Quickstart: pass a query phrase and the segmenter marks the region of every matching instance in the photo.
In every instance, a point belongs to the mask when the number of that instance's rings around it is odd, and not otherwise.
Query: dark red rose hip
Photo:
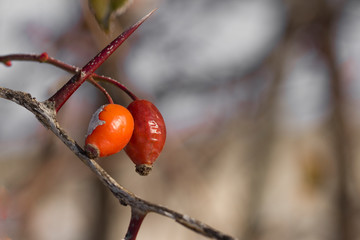
[[[150,101],[144,100],[135,100],[127,107],[134,119],[134,130],[131,138],[124,150],[130,158],[136,165],[136,171],[141,175],[148,175],[154,162],[160,154],[163,148],[166,138],[166,127],[162,116],[158,109]]]

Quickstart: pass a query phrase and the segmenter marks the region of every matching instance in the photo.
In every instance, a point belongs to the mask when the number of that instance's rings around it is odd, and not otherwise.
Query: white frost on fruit
[[[106,106],[107,105],[103,105],[92,115],[87,132],[86,137],[92,134],[93,131],[99,126],[105,124],[105,121],[99,119],[99,115],[103,110]]]

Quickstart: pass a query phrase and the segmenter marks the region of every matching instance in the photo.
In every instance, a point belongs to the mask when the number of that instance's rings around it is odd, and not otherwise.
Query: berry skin
[[[87,154],[91,158],[95,158],[107,156],[114,154],[118,152],[124,148],[129,141],[133,133],[134,125],[134,120],[130,112],[124,107],[120,105],[114,104],[108,104],[100,107],[93,115],[89,124],[88,131],[85,142],[85,150]]]
[[[148,175],[152,167],[153,162],[157,159],[161,152],[165,143],[166,137],[166,129],[163,117],[157,108],[150,101],[144,100],[134,100],[128,107],[128,109],[131,113],[134,119],[134,131],[129,143],[125,148],[125,151],[130,158],[136,165],[136,171],[141,175]]]

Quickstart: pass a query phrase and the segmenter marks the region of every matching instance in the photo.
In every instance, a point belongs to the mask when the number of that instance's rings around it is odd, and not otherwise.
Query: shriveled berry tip
[[[150,172],[152,169],[152,165],[146,164],[140,164],[136,165],[136,171],[139,175],[143,176],[147,176]]]
[[[91,144],[87,144],[85,145],[85,149],[86,155],[90,158],[95,159],[99,157],[100,156],[100,152],[98,148],[95,146]]]

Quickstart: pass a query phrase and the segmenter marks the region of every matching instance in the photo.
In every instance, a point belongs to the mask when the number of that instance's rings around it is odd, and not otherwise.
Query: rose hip
[[[92,158],[102,157],[111,155],[116,153],[123,149],[130,139],[132,135],[134,127],[134,121],[132,116],[130,112],[124,107],[120,105],[116,104],[107,104],[99,108],[93,115],[89,124],[88,131],[85,142],[85,150],[88,156]]]
[[[136,171],[141,175],[148,175],[154,162],[160,154],[163,148],[166,138],[166,127],[162,116],[158,109],[150,101],[144,100],[134,100],[128,107],[128,109],[131,113],[134,119],[134,130],[131,138],[124,150],[130,158],[136,165]]]

